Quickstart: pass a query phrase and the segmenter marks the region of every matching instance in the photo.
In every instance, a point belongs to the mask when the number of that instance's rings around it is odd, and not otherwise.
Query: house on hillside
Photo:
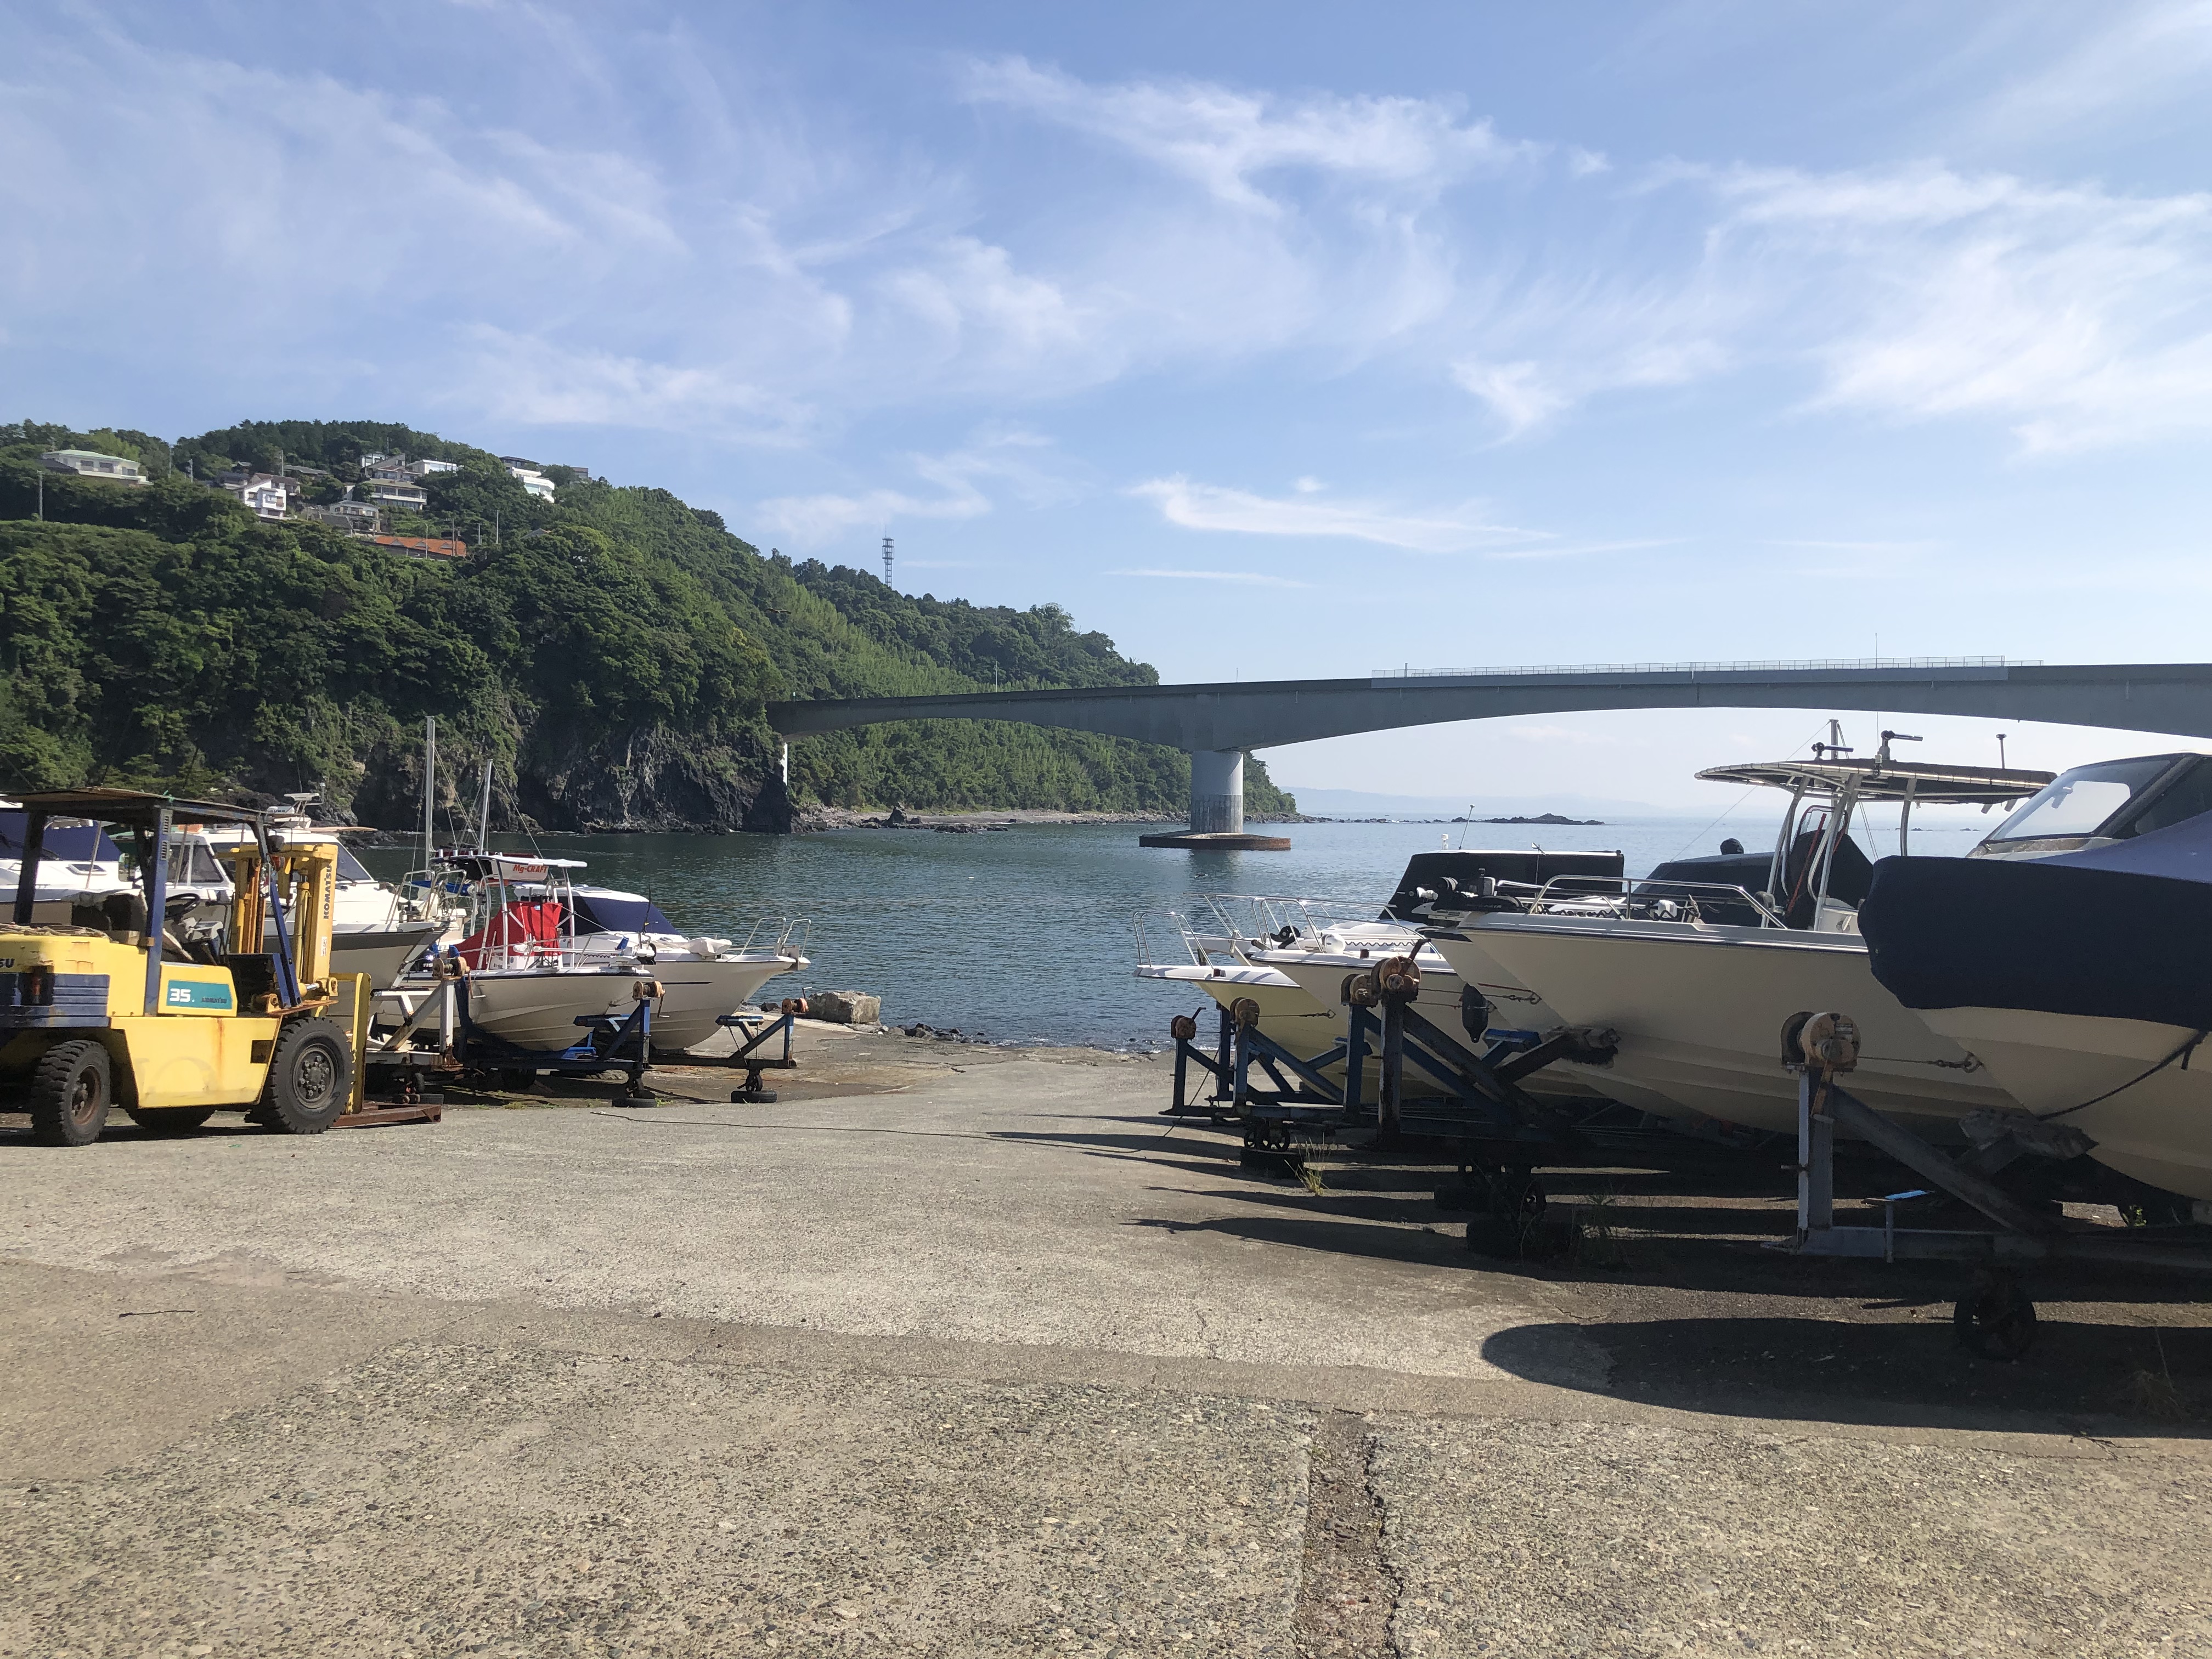
[[[40,458],[42,465],[55,471],[76,473],[79,476],[142,485],[149,482],[137,462],[125,458],[88,450],[64,449],[44,453]]]
[[[382,517],[377,507],[370,502],[349,499],[325,506],[307,506],[301,509],[302,516],[325,524],[349,534],[371,535],[381,529]]]
[[[366,485],[371,500],[380,507],[398,507],[418,513],[426,512],[428,505],[427,493],[421,485],[407,480],[404,473],[398,480],[379,476]]]
[[[407,464],[406,470],[411,476],[418,479],[434,475],[458,473],[460,470],[459,464],[444,460],[425,459],[415,460]]]
[[[216,481],[216,486],[234,495],[260,520],[280,520],[288,515],[302,489],[300,484],[286,477],[240,468],[224,471]]]
[[[549,501],[554,499],[556,487],[537,466],[535,463],[523,458],[502,456],[501,459],[510,473],[531,495]]]

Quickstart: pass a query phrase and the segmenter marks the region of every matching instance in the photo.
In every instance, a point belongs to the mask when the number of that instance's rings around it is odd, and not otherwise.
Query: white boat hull
[[[585,1039],[588,1030],[577,1019],[611,1013],[624,1018],[636,1002],[631,989],[645,976],[635,969],[493,969],[473,971],[467,975],[467,1014],[475,1027],[526,1049],[563,1050]]]
[[[1459,982],[1474,984],[1492,1004],[1494,1023],[1543,1033],[1562,1025],[1580,1023],[1568,1020],[1540,996],[1507,970],[1480,939],[1447,936],[1431,936],[1428,943],[1451,968]],[[1553,1074],[1583,1095],[1612,1100],[1656,1115],[1679,1118],[1699,1115],[1669,1096],[1619,1073],[1613,1067],[1557,1062],[1522,1082],[1531,1093],[1538,1092],[1536,1085]]]
[[[1331,969],[1279,963],[1272,957],[1267,963],[1233,967],[1140,966],[1139,976],[1194,984],[1225,1009],[1243,997],[1259,1004],[1259,1030],[1303,1060],[1311,1060],[1334,1048],[1349,1033],[1349,1012],[1339,999],[1343,977],[1360,964]],[[1460,1033],[1459,980],[1434,963],[1425,963],[1422,989],[1415,1006],[1423,1015],[1455,1036]],[[1418,1066],[1407,1065],[1401,1077],[1407,1098],[1442,1095],[1444,1086]],[[1379,1065],[1371,1052],[1364,1073],[1363,1094],[1371,1104],[1379,1089]],[[1322,1069],[1322,1075],[1341,1087],[1346,1070],[1340,1062]],[[1200,1042],[1209,1041],[1212,1034],[1201,1027]]]
[[[2148,1022],[2002,1008],[1966,1007],[1919,1011],[1927,1025],[1972,1053],[2025,1109],[2039,1115],[2056,1113],[2097,1142],[2090,1155],[2117,1170],[2154,1187],[2200,1200],[2212,1200],[2212,1042],[2160,1068],[2197,1033],[2185,1028]]]
[[[1850,935],[1573,916],[1499,914],[1464,928],[1512,977],[1541,995],[1569,1024],[1611,1027],[1621,1040],[1610,1074],[1711,1117],[1760,1129],[1795,1132],[1797,1078],[1784,1066],[1782,1026],[1795,1012],[1830,1011],[1850,1015],[1860,1029],[1862,1057],[1848,1086],[1865,1103],[1920,1133],[1947,1135],[1963,1115],[1981,1109],[2018,1109],[2014,1097],[1959,1044],[1933,1030],[1873,978],[1863,943]]]
[[[1335,1040],[1335,1030],[1328,1012],[1285,975],[1269,969],[1244,966],[1204,967],[1187,964],[1145,964],[1137,969],[1138,977],[1194,986],[1225,1009],[1242,998],[1249,998],[1259,1006],[1259,1030],[1302,1060],[1310,1060],[1327,1051]],[[1201,1024],[1200,1041],[1209,1040],[1212,1034]]]
[[[651,1021],[653,1048],[672,1052],[690,1048],[718,1033],[718,1019],[752,1001],[762,986],[775,976],[808,966],[805,957],[670,960],[665,954],[647,969],[665,992],[654,1001]],[[628,987],[618,987],[605,1011],[617,1018],[626,1017],[632,1004]]]
[[[1341,1036],[1349,1028],[1349,1015],[1341,1000],[1343,982],[1347,975],[1374,967],[1374,962],[1318,952],[1301,961],[1288,951],[1267,953],[1264,960],[1295,981],[1333,1013],[1333,1036]],[[1417,1012],[1456,1040],[1466,1041],[1461,999],[1464,979],[1450,963],[1431,951],[1419,963],[1423,980],[1414,1006]],[[1521,1088],[1538,1097],[1590,1100],[1607,1097],[1586,1076],[1587,1069],[1553,1065],[1521,1079]],[[1484,988],[1493,1006],[1493,1029],[1541,1030],[1561,1022],[1550,1018],[1540,1000],[1521,988],[1516,998],[1504,1000]],[[1439,1091],[1441,1087],[1417,1067],[1407,1066],[1404,1078],[1408,1095]]]
[[[368,973],[374,990],[388,989],[439,932],[437,922],[404,925],[388,929],[336,931],[332,933],[332,971],[339,974]]]

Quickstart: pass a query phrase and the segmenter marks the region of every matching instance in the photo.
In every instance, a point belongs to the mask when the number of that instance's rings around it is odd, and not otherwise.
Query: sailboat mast
[[[493,762],[488,758],[483,764],[477,848],[479,852],[487,850],[488,822],[493,771]]]
[[[423,773],[423,867],[427,872],[434,862],[435,844],[434,814],[436,750],[436,721],[434,717],[426,717],[425,726]]]

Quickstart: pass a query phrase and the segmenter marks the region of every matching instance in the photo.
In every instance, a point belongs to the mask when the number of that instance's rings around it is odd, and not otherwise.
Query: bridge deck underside
[[[1789,708],[1987,717],[2212,738],[2212,664],[2019,668],[1916,674],[1856,671],[1690,676],[1630,674],[1510,678],[1439,684],[1379,685],[1364,679],[1017,692],[773,704],[768,712],[773,727],[788,738],[901,719],[993,719],[1085,731],[1200,751],[1247,750],[1360,732],[1463,720],[1616,709]]]

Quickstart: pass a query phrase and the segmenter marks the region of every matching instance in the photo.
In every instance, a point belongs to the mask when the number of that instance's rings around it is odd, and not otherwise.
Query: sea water
[[[1140,824],[1023,825],[982,834],[858,829],[783,837],[749,835],[494,836],[496,848],[586,860],[579,882],[647,893],[682,932],[744,939],[763,915],[805,918],[810,968],[764,986],[763,1000],[829,988],[877,994],[890,1024],[923,1024],[1000,1042],[1148,1048],[1164,1046],[1169,1018],[1201,1006],[1202,995],[1187,986],[1134,978],[1139,916],[1159,958],[1182,960],[1180,939],[1162,927],[1167,912],[1188,912],[1206,895],[1304,896],[1379,911],[1412,854],[1450,847],[1621,849],[1631,876],[1672,858],[1712,853],[1731,835],[1755,851],[1771,845],[1777,820],[1739,817],[1714,822],[1671,817],[1577,826],[1329,823],[1254,827],[1289,835],[1289,852],[1198,852],[1139,848]],[[1915,829],[1915,854],[1963,854],[1987,825]],[[375,874],[390,879],[414,862],[404,849],[380,848],[361,854]],[[1893,833],[1872,852],[1894,851]]]

